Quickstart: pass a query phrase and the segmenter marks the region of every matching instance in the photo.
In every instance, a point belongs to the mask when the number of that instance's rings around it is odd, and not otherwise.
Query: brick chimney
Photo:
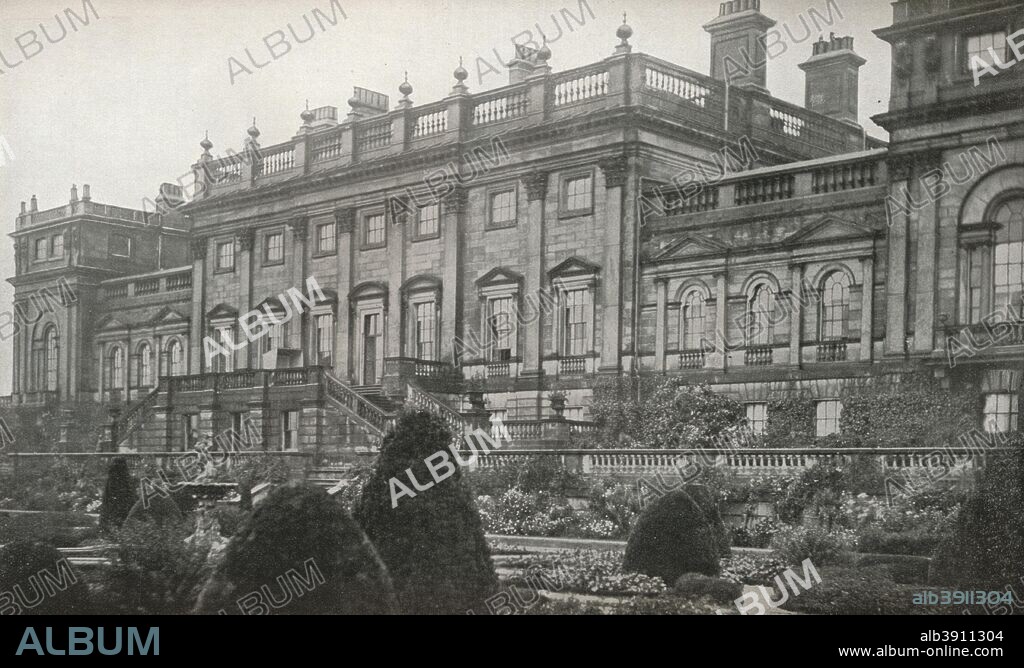
[[[833,34],[827,39],[821,39],[813,45],[812,58],[798,66],[805,72],[806,84],[806,109],[855,125],[859,126],[858,117],[859,70],[867,61],[854,52],[854,37],[837,37]]]
[[[703,27],[711,36],[711,77],[728,82],[735,86],[755,89],[767,92],[766,85],[767,57],[765,49],[768,29],[777,23],[760,12],[760,0],[732,0],[721,3],[719,16]]]

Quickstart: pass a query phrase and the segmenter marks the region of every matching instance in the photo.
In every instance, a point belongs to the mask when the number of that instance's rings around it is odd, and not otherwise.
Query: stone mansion
[[[209,137],[194,168],[195,196],[165,184],[154,213],[98,204],[86,185],[55,209],[24,202],[16,224],[15,320],[13,392],[0,411],[94,403],[111,408],[112,422],[104,447],[170,452],[186,448],[194,434],[229,428],[248,416],[260,426],[264,447],[274,450],[344,450],[381,433],[401,403],[428,408],[455,421],[474,414],[500,418],[523,444],[561,443],[568,433],[591,429],[589,404],[600,379],[669,374],[709,385],[746,403],[751,427],[764,428],[769,398],[794,393],[816,400],[819,435],[837,431],[844,395],[923,371],[951,386],[977,390],[980,423],[993,430],[1016,430],[1024,366],[1024,67],[1010,65],[1024,52],[1024,6],[1019,0],[895,0],[893,22],[875,33],[893,47],[890,110],[874,119],[891,134],[889,144],[871,138],[858,123],[858,57],[851,37],[824,36],[808,50],[804,107],[774,98],[766,87],[765,35],[775,25],[756,0],[731,0],[703,27],[712,37],[710,76],[635,51],[632,28],[623,23],[604,61],[553,73],[548,48],[518,47],[505,87],[471,92],[461,65],[448,98],[416,105],[407,81],[393,109],[387,96],[357,87],[343,119],[333,105],[304,110],[295,136],[270,144],[251,126],[242,147],[215,154]],[[976,82],[972,68],[978,58],[995,68]],[[74,294],[54,304],[58,280]]]

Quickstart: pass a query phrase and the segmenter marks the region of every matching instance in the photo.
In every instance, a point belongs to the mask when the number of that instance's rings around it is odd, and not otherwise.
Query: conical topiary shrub
[[[100,511],[100,526],[103,531],[108,532],[115,530],[123,524],[137,500],[137,495],[128,468],[126,460],[120,457],[114,459],[110,465]]]
[[[497,589],[497,580],[479,515],[467,484],[449,449],[451,433],[443,421],[424,411],[401,415],[395,428],[384,440],[374,472],[364,486],[362,495],[356,505],[355,516],[377,548],[392,577],[403,612],[419,614],[464,614],[470,610],[484,612],[484,600]],[[437,476],[432,475],[424,460],[430,458]],[[431,486],[418,492],[409,473],[421,487]],[[446,457],[450,460],[450,469],[441,463]]]
[[[0,614],[47,615],[86,615],[91,614],[87,587],[56,548],[42,543],[27,541],[16,541],[0,547],[0,592],[7,594],[0,610]]]
[[[195,611],[201,614],[216,614],[222,610],[228,614],[393,614],[398,612],[398,606],[387,571],[365,534],[339,503],[322,490],[308,485],[277,488],[255,509],[229,543],[215,572],[200,594]]]
[[[685,573],[697,573],[709,576],[716,576],[720,573],[719,560],[721,555],[717,531],[714,521],[710,519],[686,490],[675,490],[653,502],[641,513],[628,539],[623,565],[623,570],[662,578],[670,587]]]

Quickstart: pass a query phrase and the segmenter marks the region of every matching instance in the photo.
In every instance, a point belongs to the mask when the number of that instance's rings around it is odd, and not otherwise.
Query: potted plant
[[[558,418],[564,417],[563,416],[566,406],[567,395],[561,391],[554,391],[549,394],[548,397],[552,409]]]
[[[478,374],[466,382],[466,389],[467,399],[474,411],[478,411],[485,410],[484,393],[484,382],[481,376]]]

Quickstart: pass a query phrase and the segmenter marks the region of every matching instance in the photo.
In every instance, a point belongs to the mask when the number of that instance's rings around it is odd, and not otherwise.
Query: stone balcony
[[[727,96],[723,82],[644,54],[620,54],[590,65],[554,74],[545,69],[525,81],[474,95],[458,84],[449,98],[417,107],[404,102],[397,109],[327,127],[304,126],[299,135],[286,142],[265,147],[252,144],[245,151],[222,158],[207,157],[195,166],[197,178],[206,185],[199,199],[290,180],[311,173],[350,167],[453,144],[491,139],[498,135],[614,111],[641,110],[695,133],[726,134],[726,103],[730,113],[728,133],[747,136],[760,147],[767,147],[781,159],[798,160],[860,150],[866,141],[860,129],[755,91],[732,89]]]
[[[141,275],[136,275],[126,278],[106,280],[101,283],[101,298],[105,303],[124,302],[128,305],[142,300],[136,298],[150,297],[154,295],[159,295],[163,297],[173,294],[183,299],[191,299],[192,281],[192,270],[191,266],[187,266]]]

